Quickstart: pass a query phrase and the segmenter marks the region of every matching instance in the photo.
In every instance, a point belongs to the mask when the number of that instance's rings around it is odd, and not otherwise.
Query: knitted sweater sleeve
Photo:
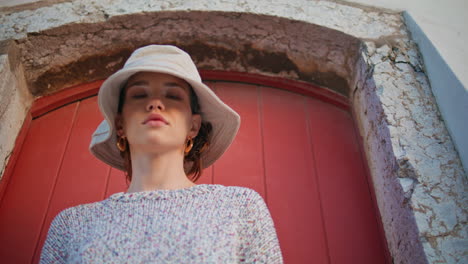
[[[41,264],[52,263],[66,263],[67,257],[67,245],[70,239],[71,235],[69,228],[67,213],[69,209],[61,212],[55,217],[50,226],[46,240],[42,249],[40,261]]]
[[[244,208],[243,219],[244,219],[241,234],[240,262],[251,263],[283,263],[282,255],[273,220],[264,200],[256,191],[250,189],[246,193],[246,203]]]

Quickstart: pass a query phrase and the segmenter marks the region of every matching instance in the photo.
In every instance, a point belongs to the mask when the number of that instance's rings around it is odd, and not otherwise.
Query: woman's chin
[[[153,154],[160,153],[167,151],[171,151],[172,149],[179,148],[181,144],[171,144],[166,140],[162,140],[159,138],[147,138],[143,140],[139,140],[137,143],[133,144],[133,149],[137,150],[137,149],[141,151],[142,152],[153,153]]]

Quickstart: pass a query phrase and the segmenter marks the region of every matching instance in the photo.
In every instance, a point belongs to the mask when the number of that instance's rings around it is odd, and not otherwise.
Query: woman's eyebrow
[[[138,81],[132,82],[129,84],[128,84],[126,88],[128,89],[129,88],[133,86],[135,86],[144,85],[142,86],[150,84],[146,81],[144,80],[140,80]]]
[[[165,86],[174,87],[179,87],[183,89],[185,91],[187,91],[187,87],[186,86],[181,84],[177,82],[168,82],[164,83]]]

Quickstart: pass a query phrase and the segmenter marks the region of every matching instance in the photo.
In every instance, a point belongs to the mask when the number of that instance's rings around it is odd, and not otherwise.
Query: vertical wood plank
[[[267,175],[267,190],[269,206],[274,219],[284,256],[285,263],[328,263],[328,255],[320,209],[319,197],[315,180],[314,161],[310,149],[306,121],[305,101],[303,96],[275,89],[262,88],[264,149],[265,157],[265,168]]]
[[[241,125],[235,140],[230,147],[216,163],[214,167],[214,174],[216,175],[215,182],[224,185],[235,185],[248,187],[255,190],[265,197],[264,182],[264,178],[261,131],[260,127],[258,105],[258,87],[252,85],[236,83],[218,83],[215,87],[217,95],[241,116]]]
[[[332,263],[349,263],[352,259],[354,263],[386,263],[385,256],[373,207],[365,172],[364,165],[350,114],[329,104],[310,98],[307,103],[310,117],[311,135],[313,143],[319,178],[320,190],[327,235]]]
[[[30,263],[38,240],[49,202],[56,180],[70,133],[78,103],[73,103],[32,121],[31,125],[10,181],[0,208],[0,259],[5,263]]]
[[[75,205],[99,201],[105,193],[105,188],[108,172],[108,166],[94,157],[88,150],[92,134],[102,119],[97,106],[97,97],[92,97],[80,102],[73,127],[65,153],[58,177],[49,206],[35,255],[35,261],[38,262],[43,243],[46,237],[50,223],[59,212],[64,209]]]

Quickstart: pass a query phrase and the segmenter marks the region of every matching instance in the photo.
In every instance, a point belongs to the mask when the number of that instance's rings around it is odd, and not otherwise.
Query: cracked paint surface
[[[423,68],[423,63],[417,53],[417,48],[407,36],[398,40],[393,39],[378,47],[371,41],[366,42],[366,49],[364,56],[367,61],[365,68],[371,72],[354,94],[357,101],[368,105],[361,110],[365,120],[362,125],[370,152],[379,153],[386,151],[393,153],[394,159],[388,159],[376,169],[383,175],[375,186],[377,192],[382,188],[381,193],[390,190],[400,194],[393,200],[381,200],[381,207],[390,208],[388,212],[383,212],[383,220],[388,229],[399,230],[404,229],[412,238],[421,240],[427,262],[432,263],[464,263],[468,261],[466,253],[467,237],[467,215],[466,204],[468,203],[467,182],[460,160],[438,110]],[[390,216],[399,214],[393,210],[400,205],[400,215],[414,217],[418,231],[406,230],[401,220]],[[400,252],[410,249],[399,243],[392,245],[393,241],[389,241],[390,247],[397,247]],[[401,263],[415,263],[409,259]],[[376,116],[369,114],[371,110],[375,111]],[[376,134],[379,129],[385,130]]]

